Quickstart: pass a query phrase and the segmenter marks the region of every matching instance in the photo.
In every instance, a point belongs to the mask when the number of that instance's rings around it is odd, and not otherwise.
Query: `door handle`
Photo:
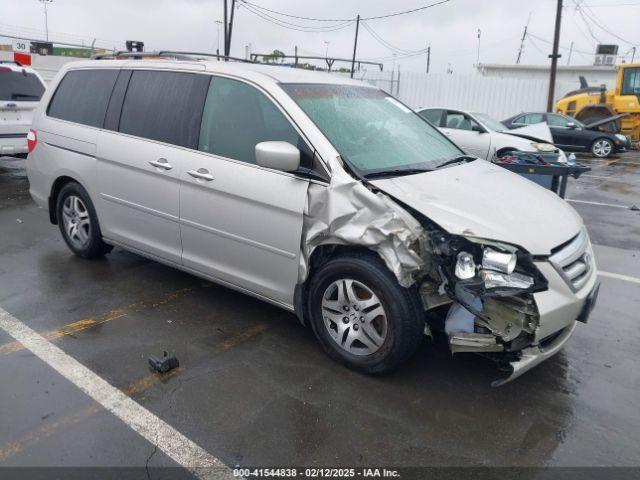
[[[148,163],[153,166],[164,170],[171,170],[173,167],[168,162],[165,158],[160,158],[156,161],[149,161]]]
[[[189,170],[187,173],[191,176],[197,179],[200,179],[208,181],[212,181],[214,179],[213,175],[206,169],[204,168],[200,168],[197,170]]]

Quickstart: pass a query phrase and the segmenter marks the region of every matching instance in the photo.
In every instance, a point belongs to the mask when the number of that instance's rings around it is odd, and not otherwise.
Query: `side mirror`
[[[577,127],[575,123],[573,122],[569,122],[568,124],[567,122],[567,127],[571,129],[576,129]]]
[[[472,125],[472,131],[480,133],[485,133],[485,130],[481,127],[478,125]]]
[[[291,172],[297,170],[300,164],[300,151],[290,143],[281,141],[268,141],[258,143],[255,147],[255,151],[256,161],[259,166],[285,172]]]

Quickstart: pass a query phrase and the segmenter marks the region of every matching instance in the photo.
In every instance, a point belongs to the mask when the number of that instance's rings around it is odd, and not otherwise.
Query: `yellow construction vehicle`
[[[613,125],[624,135],[630,137],[633,142],[640,142],[640,64],[621,64],[619,68],[615,89],[607,91],[605,86],[597,87],[591,87],[587,85],[585,79],[581,78],[581,88],[568,94],[557,102],[556,107],[557,112],[572,116],[583,123],[591,127],[601,125],[604,130],[606,124]]]

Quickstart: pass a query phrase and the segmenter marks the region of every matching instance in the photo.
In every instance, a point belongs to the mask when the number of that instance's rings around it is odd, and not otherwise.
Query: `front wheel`
[[[614,149],[613,142],[608,139],[604,138],[600,138],[595,140],[592,145],[591,149],[591,153],[595,156],[599,158],[605,158],[611,155]]]
[[[313,330],[325,351],[333,358],[354,369],[368,373],[382,373],[392,370],[405,361],[416,351],[422,341],[424,328],[424,317],[416,290],[403,288],[377,255],[364,253],[339,256],[322,265],[311,280],[308,295],[308,312]]]

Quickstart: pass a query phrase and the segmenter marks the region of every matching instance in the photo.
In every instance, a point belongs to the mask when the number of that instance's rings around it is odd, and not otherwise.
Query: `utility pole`
[[[298,48],[296,44],[295,49],[295,51],[294,56],[295,54],[295,59],[294,63],[296,69],[298,65]]]
[[[557,8],[555,24],[555,28],[553,46],[553,53],[549,56],[551,59],[551,66],[547,107],[548,112],[553,112],[553,103],[555,91],[555,85],[557,69],[557,61],[561,56],[558,52],[561,27],[562,8],[563,2],[562,0],[557,0]]]
[[[354,75],[355,65],[355,61],[357,48],[358,36],[360,19],[360,15],[358,13],[356,20],[356,26],[354,44],[352,60],[351,67],[351,73],[350,75],[352,79]]]
[[[224,51],[225,61],[227,60],[226,57],[228,38],[228,17],[227,4],[227,0],[223,0],[224,8],[224,43],[223,48],[224,46]]]
[[[430,68],[430,63],[431,51],[431,47],[432,46],[428,45],[427,50],[427,59],[426,72],[428,75]]]
[[[479,66],[480,52],[481,33],[481,31],[479,28],[478,30],[477,36],[478,42],[477,57],[476,66]]]
[[[527,32],[531,17],[531,11],[528,18],[526,26],[525,24],[523,35],[521,41],[520,48],[519,48],[517,57],[516,64],[520,64],[520,62],[522,54],[524,47],[524,43],[526,39]]]
[[[232,35],[233,23],[234,19],[235,5],[235,0],[231,0],[231,8],[229,25],[228,30],[228,38],[226,48],[225,56],[227,57],[230,55],[230,51]]]
[[[631,63],[633,63],[635,58],[636,49],[635,45],[634,47],[632,47],[633,54],[632,55]]]
[[[48,15],[47,6],[48,4],[53,2],[53,0],[39,0],[43,5],[44,6],[45,24],[46,35],[46,39],[47,43],[49,41],[48,30]]]
[[[570,48],[568,56],[567,65],[569,65],[571,60],[572,50],[573,52],[574,41],[572,41],[570,45]]]
[[[219,56],[220,50],[220,26],[223,22],[219,20],[215,20],[214,23],[216,24],[217,28],[217,47],[216,52]]]

